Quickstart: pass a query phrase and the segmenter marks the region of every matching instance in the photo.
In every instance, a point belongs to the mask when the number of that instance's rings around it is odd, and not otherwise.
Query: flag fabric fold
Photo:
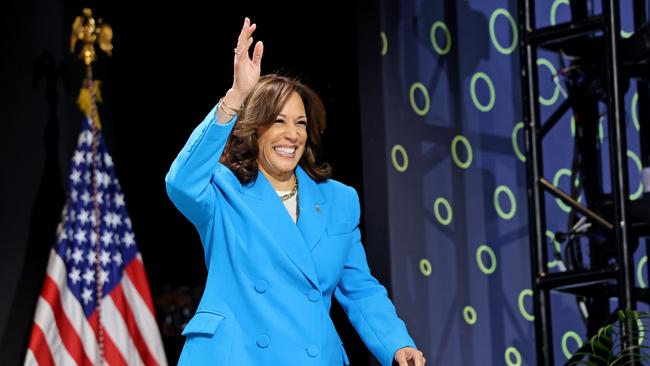
[[[123,195],[115,173],[112,159],[108,152],[100,131],[90,118],[86,118],[71,162],[68,179],[67,199],[57,231],[57,239],[50,253],[46,276],[37,304],[25,365],[167,365],[142,259],[137,246]]]

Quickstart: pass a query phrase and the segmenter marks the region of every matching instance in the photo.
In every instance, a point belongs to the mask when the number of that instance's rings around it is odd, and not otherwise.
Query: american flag
[[[116,177],[112,161],[99,130],[88,117],[84,122],[69,170],[67,199],[57,231],[57,240],[50,253],[47,272],[37,305],[25,365],[167,365],[141,256],[138,250],[119,183]]]

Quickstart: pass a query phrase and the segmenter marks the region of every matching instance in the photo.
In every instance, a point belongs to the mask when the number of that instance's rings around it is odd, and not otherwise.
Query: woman
[[[365,343],[383,365],[390,365],[394,359],[401,365],[424,365],[425,360],[409,335],[402,320],[398,318],[385,290],[370,273],[360,238],[359,227],[359,201],[355,190],[329,178],[330,170],[327,165],[318,166],[315,161],[325,123],[323,103],[312,90],[294,80],[274,75],[259,76],[264,44],[257,41],[250,59],[249,52],[255,27],[246,17],[235,49],[233,86],[195,130],[171,167],[166,177],[167,191],[174,204],[196,227],[202,239],[208,272],[205,291],[196,313],[182,333],[188,337],[178,363],[185,365],[349,365],[347,356],[329,315],[332,293],[336,297]]]

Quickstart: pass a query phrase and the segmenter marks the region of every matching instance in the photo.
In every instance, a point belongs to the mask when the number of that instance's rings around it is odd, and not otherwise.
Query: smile
[[[274,151],[281,156],[285,157],[292,158],[295,156],[296,147],[279,146],[273,148]]]

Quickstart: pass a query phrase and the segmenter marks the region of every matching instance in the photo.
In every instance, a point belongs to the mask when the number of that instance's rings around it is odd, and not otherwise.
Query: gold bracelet
[[[237,113],[233,113],[235,114],[230,113],[224,109],[224,106],[220,100],[219,106],[219,110],[220,108],[222,112],[231,117],[237,116]]]
[[[224,97],[222,97],[219,102],[225,106],[225,107],[229,109],[237,112],[241,112],[244,108],[244,104],[242,103],[240,108],[235,108],[231,106],[230,106],[224,101]]]

